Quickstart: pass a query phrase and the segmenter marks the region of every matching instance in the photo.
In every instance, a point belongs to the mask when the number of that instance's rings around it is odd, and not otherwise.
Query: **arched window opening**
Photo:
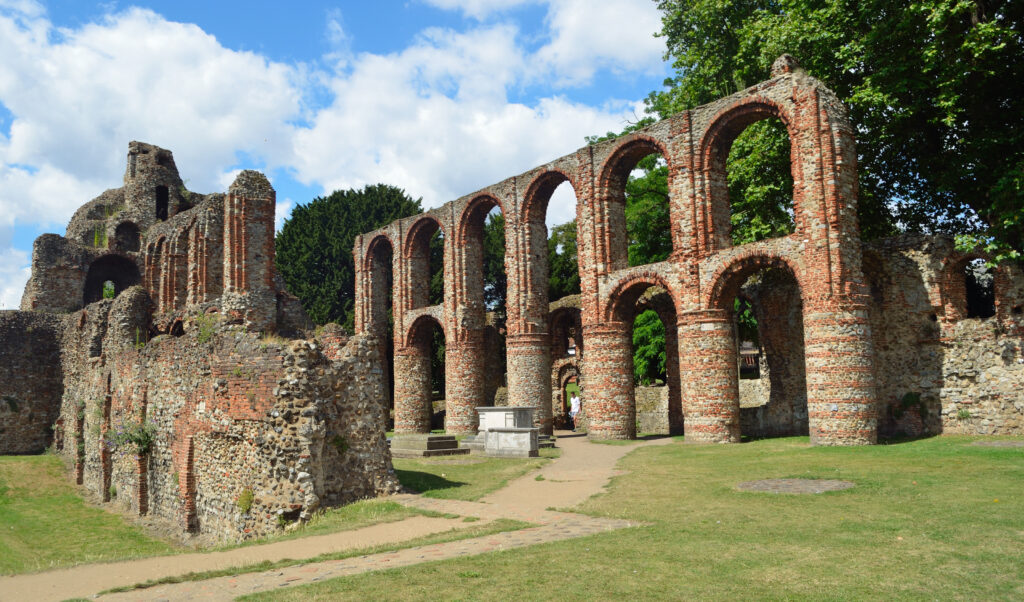
[[[393,307],[393,272],[392,267],[393,249],[389,239],[382,237],[371,243],[369,276],[371,280],[370,319],[370,330],[384,341],[384,358],[388,407],[393,408],[394,366],[393,355],[394,347],[393,328],[394,324]]]
[[[785,267],[763,267],[737,274],[732,278],[741,283],[727,299],[721,299],[719,303],[732,310],[733,334],[736,352],[742,437],[770,437],[808,434],[808,424],[803,327],[803,309],[800,288],[795,276]]]
[[[673,250],[670,204],[668,190],[668,165],[660,147],[651,140],[640,138],[627,142],[614,152],[602,179],[606,189],[607,211],[604,240],[609,268],[614,270],[664,261]]]
[[[791,162],[791,144],[786,126],[778,117],[771,117],[751,124],[733,140],[725,162],[727,174],[732,244],[736,245],[788,235],[795,231],[793,196],[794,192]]]
[[[676,333],[676,313],[672,298],[663,287],[645,282],[639,282],[622,291],[614,301],[613,317],[629,326],[631,349],[629,370],[632,375],[636,425],[639,433],[662,434],[679,434],[683,432],[682,398],[679,370],[678,343]]]
[[[116,255],[108,255],[95,260],[89,267],[83,292],[83,303],[87,305],[105,298],[112,298],[119,294],[125,289],[139,283],[141,279],[138,269],[134,262],[124,257]],[[108,291],[112,288],[112,293]]]
[[[627,236],[628,266],[637,266],[660,262],[668,258],[672,251],[672,243],[670,223],[670,210],[667,181],[668,167],[664,158],[659,154],[650,154],[640,159],[631,171],[625,186],[625,220]]]
[[[139,228],[133,222],[123,222],[116,227],[115,234],[116,248],[121,251],[126,252],[138,252],[141,247],[141,236]]]
[[[581,319],[579,307],[562,307],[552,312],[550,331],[552,346],[552,358],[556,360],[564,358],[581,358],[583,350]]]
[[[169,192],[167,186],[157,186],[155,189],[155,196],[156,200],[155,215],[157,220],[164,221],[168,219],[169,203]]]
[[[445,238],[443,230],[439,228],[431,235],[429,242],[429,305],[441,305],[444,301],[444,294],[445,290],[444,281],[444,254]]]
[[[995,308],[994,273],[985,260],[979,258],[968,262],[965,266],[963,271],[966,297],[966,312],[967,318],[987,319],[995,315]]]
[[[444,233],[441,229],[439,222],[432,217],[423,217],[414,223],[410,229],[404,252],[408,258],[409,278],[410,310],[442,303],[444,294]]]
[[[568,180],[563,180],[552,192],[547,204],[546,219],[547,229],[548,301],[553,302],[570,295],[580,294],[580,284],[577,237],[577,225],[575,217],[577,200],[574,190]]]

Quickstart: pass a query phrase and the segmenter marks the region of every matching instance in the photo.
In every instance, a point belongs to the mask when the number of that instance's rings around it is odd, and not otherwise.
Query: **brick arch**
[[[664,289],[672,301],[672,308],[678,316],[678,294],[661,275],[653,271],[642,271],[630,275],[618,282],[608,295],[602,315],[607,322],[620,321],[629,316],[639,298],[649,287],[656,286]]]
[[[794,125],[796,121],[790,108],[762,96],[755,96],[742,99],[729,105],[714,116],[699,142],[697,154],[700,164],[697,168],[702,174],[706,202],[699,207],[701,236],[703,251],[708,252],[732,246],[731,241],[731,202],[729,196],[725,163],[733,142],[748,127],[759,121],[775,118],[780,119],[786,127],[790,141],[790,170],[793,183],[795,232],[801,232],[804,221],[802,215],[807,209],[804,204],[799,184],[802,178],[798,144],[798,132]]]
[[[435,316],[428,314],[422,314],[416,318],[406,330],[402,339],[405,347],[418,347],[425,344],[429,349],[430,341],[424,338],[429,334],[429,325],[436,325],[445,337],[446,342],[450,340],[442,320],[438,320]]]
[[[749,276],[759,271],[774,268],[781,269],[792,275],[801,293],[801,300],[806,304],[808,291],[802,280],[802,275],[795,262],[783,255],[779,254],[759,253],[740,257],[716,271],[710,280],[711,285],[708,289],[708,294],[703,305],[707,309],[732,311],[730,303],[735,298],[743,284]]]
[[[576,307],[561,307],[549,313],[547,324],[548,331],[551,337],[552,347],[552,356],[556,358],[565,354],[568,344],[560,340],[563,333],[566,339],[572,338],[576,344],[577,354],[582,353],[583,347],[581,310]],[[575,330],[575,335],[569,335],[567,326],[566,333],[562,331],[563,325],[569,323]]]
[[[119,253],[108,253],[96,259],[89,264],[83,288],[83,306],[103,299],[103,284],[108,281],[113,283],[116,296],[129,287],[139,283],[141,279],[137,264],[131,259]]]
[[[944,259],[939,285],[944,314],[947,321],[957,321],[966,318],[968,313],[966,287],[964,276],[964,270],[969,262],[979,259],[990,261],[992,257],[982,252],[955,252]],[[998,265],[993,269],[993,294],[996,313],[994,317],[1001,317],[1003,308],[1001,293],[1008,289],[1008,277],[1005,269]]]
[[[553,192],[564,182],[568,182],[578,199],[580,187],[571,175],[560,169],[550,169],[535,176],[531,181],[526,190],[521,217],[521,221],[526,224],[545,224],[548,205]]]
[[[650,135],[634,134],[622,138],[597,170],[597,202],[593,210],[596,227],[597,255],[610,272],[628,266],[627,248],[628,244],[625,217],[625,187],[629,174],[639,160],[651,154],[658,154],[667,162],[669,173],[669,190],[672,191],[671,176],[673,169],[673,160],[666,143]],[[679,230],[679,219],[670,219],[671,236],[673,243],[673,252],[682,248],[682,234]],[[669,213],[674,216],[673,199],[669,198]]]
[[[404,241],[402,245],[403,257],[410,258],[415,251],[415,246],[420,243],[429,244],[429,237],[432,236],[435,230],[441,231],[443,236],[447,236],[444,225],[441,220],[431,214],[420,214],[405,232]],[[435,229],[430,228],[430,224],[434,225]]]
[[[404,264],[401,287],[401,291],[407,303],[404,309],[416,309],[430,304],[430,240],[435,232],[440,231],[445,238],[444,247],[448,247],[450,243],[442,221],[432,214],[420,214],[405,232],[401,259]],[[442,264],[442,272],[447,272],[450,268],[446,251]]]
[[[395,283],[392,263],[395,257],[395,247],[390,237],[385,233],[378,233],[365,246],[366,251],[363,260],[363,270],[368,280],[368,326],[381,335],[386,328],[387,320],[387,295],[389,291],[389,285],[387,281],[390,277],[391,306],[394,307],[395,299],[394,289]],[[392,256],[389,258],[378,256],[386,247]],[[386,269],[386,274],[381,272]]]
[[[496,196],[489,194],[482,194],[475,197],[466,204],[458,220],[456,228],[456,241],[459,246],[464,246],[470,241],[470,237],[477,234],[474,230],[478,227],[482,229],[485,217],[496,205],[501,211],[506,220],[506,224],[511,224],[512,220],[504,205]]]

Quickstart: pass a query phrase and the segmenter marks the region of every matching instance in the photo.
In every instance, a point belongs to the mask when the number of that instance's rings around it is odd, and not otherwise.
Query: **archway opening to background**
[[[985,260],[979,258],[967,262],[963,269],[965,292],[966,317],[984,319],[994,316],[996,312],[995,303],[995,272],[990,268]]]
[[[731,311],[733,342],[737,360],[737,376],[741,434],[744,438],[757,438],[808,434],[807,392],[803,327],[803,306],[799,284],[793,274],[783,262],[770,265],[754,264],[732,276],[733,282],[728,291],[719,301],[720,306]]]
[[[637,139],[617,150],[611,160],[606,174],[607,198],[607,225],[604,235],[609,268],[613,270],[665,261],[673,251],[671,208],[668,185],[669,166],[661,148],[651,140]]]
[[[393,411],[394,370],[393,354],[394,350],[393,281],[393,248],[391,242],[385,237],[379,237],[371,243],[369,251],[370,302],[370,331],[383,342],[382,359],[385,368],[387,407]]]
[[[141,278],[138,268],[134,262],[124,257],[117,255],[107,255],[97,259],[89,266],[83,291],[83,304],[87,305],[105,298],[104,292],[105,288],[109,292],[113,288],[113,296],[120,294],[123,290],[140,282]]]

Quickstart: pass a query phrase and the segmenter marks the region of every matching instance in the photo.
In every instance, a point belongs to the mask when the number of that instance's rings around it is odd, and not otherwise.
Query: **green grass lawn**
[[[172,553],[178,550],[174,545],[148,536],[139,528],[126,524],[119,516],[85,504],[65,475],[59,458],[53,455],[0,457],[0,574],[22,573],[87,562],[99,562]]]
[[[540,450],[540,457],[528,459],[489,458],[477,456],[454,456],[425,459],[414,459],[394,458],[393,464],[400,482],[405,486],[421,493],[426,497],[474,501],[502,487],[509,481],[538,468],[560,453],[558,449],[546,448]]]
[[[971,446],[975,438],[949,436],[890,445],[852,448],[810,447],[806,438],[771,439],[729,446],[688,446],[681,443],[637,449],[619,464],[628,473],[615,479],[606,493],[587,501],[580,509],[588,514],[641,520],[650,525],[567,541],[357,576],[255,596],[260,599],[291,600],[379,598],[384,591],[389,599],[732,599],[1024,599],[1024,449]],[[857,483],[853,489],[816,495],[787,495],[740,492],[734,486],[743,480],[788,477],[844,479]]]

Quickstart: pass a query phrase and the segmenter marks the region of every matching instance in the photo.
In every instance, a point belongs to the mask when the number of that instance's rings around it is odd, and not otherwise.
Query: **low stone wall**
[[[41,453],[51,443],[54,423],[57,419],[63,385],[60,368],[60,341],[61,317],[52,315],[18,311],[0,311],[0,407],[0,454],[24,454]]]
[[[670,434],[670,428],[668,415],[669,391],[668,386],[641,386],[635,388],[637,427],[637,433],[664,434]]]
[[[111,301],[96,302],[72,317],[64,336],[63,455],[74,465],[79,482],[105,499],[111,499],[139,513],[149,512],[177,523],[184,529],[228,539],[256,537],[309,517],[316,509],[398,490],[385,437],[384,377],[376,341],[368,336],[324,341],[264,337],[225,323],[217,313],[191,315],[184,321],[181,336],[161,335],[149,341],[137,340],[137,333],[145,333],[149,295],[136,286]],[[115,445],[119,432],[134,431],[145,422],[154,426],[152,447],[139,457],[132,444]]]

